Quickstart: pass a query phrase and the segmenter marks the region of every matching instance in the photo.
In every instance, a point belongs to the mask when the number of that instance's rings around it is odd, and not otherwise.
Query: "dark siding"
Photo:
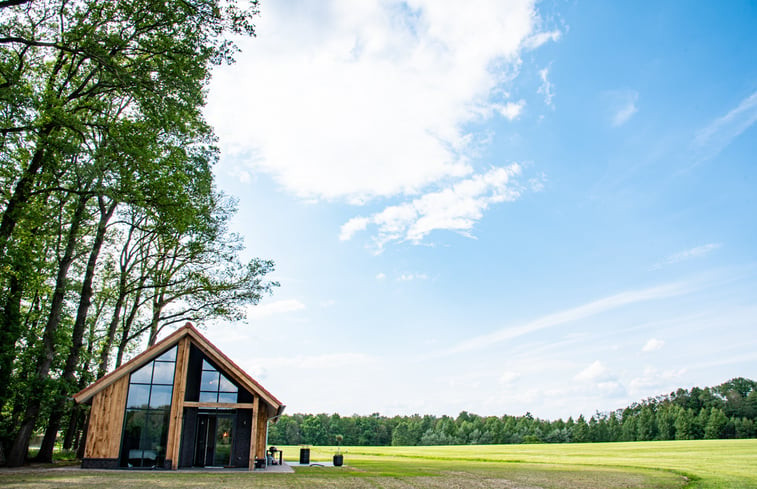
[[[250,440],[251,434],[251,427],[252,409],[239,409],[237,412],[237,417],[236,430],[233,453],[232,454],[232,464],[238,467],[249,467]]]
[[[181,446],[178,467],[180,468],[192,466],[194,461],[194,454],[197,423],[197,418],[198,408],[185,408],[183,425],[181,439]]]
[[[187,381],[186,386],[185,401],[198,401],[200,388],[203,354],[195,345],[191,345],[187,373]]]

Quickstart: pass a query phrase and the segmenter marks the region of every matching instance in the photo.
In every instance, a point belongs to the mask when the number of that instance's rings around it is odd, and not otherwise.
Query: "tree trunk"
[[[23,283],[16,273],[11,273],[9,288],[0,318],[0,407],[4,406],[9,397],[14,360],[17,352],[15,346],[23,331],[21,317],[21,302],[23,295]]]
[[[160,287],[160,291],[156,295],[153,301],[153,310],[152,319],[150,325],[150,334],[148,344],[148,346],[152,346],[156,343],[159,330],[158,326],[163,308],[165,304],[164,300],[165,296],[165,289]]]
[[[45,386],[55,354],[55,341],[57,334],[57,323],[48,323],[42,339],[43,345],[43,352],[37,362],[37,368],[33,379],[29,398],[21,425],[8,455],[8,467],[17,467],[23,464],[29,449],[29,442],[42,406],[43,395],[46,390]],[[105,236],[107,225],[116,207],[116,202],[111,203],[110,207],[106,207],[104,197],[100,196],[98,202],[100,209],[100,218],[87,269],[79,303],[79,313],[76,318],[79,323],[79,316],[83,314],[84,320],[92,298],[92,282],[95,267]],[[56,420],[50,420],[59,423],[55,427],[55,434],[60,426],[60,417]],[[50,434],[54,443],[56,435]]]
[[[41,462],[52,462],[54,445],[65,409],[68,397],[74,385],[74,378],[79,362],[86,324],[86,320],[93,293],[92,283],[94,279],[97,261],[104,241],[108,223],[114,212],[117,205],[114,201],[107,207],[103,197],[98,197],[98,203],[100,210],[100,217],[85,273],[76,320],[72,332],[72,342],[61,377],[58,391],[53,403],[46,431],[38,454],[35,460]],[[74,238],[71,244],[71,256],[75,245],[75,239],[79,229],[73,225],[68,239]],[[83,197],[80,201],[82,216],[86,202]],[[65,288],[65,276],[63,282]],[[81,210],[77,206],[77,211]],[[67,255],[69,250],[67,245]],[[59,281],[61,277],[59,272]],[[58,291],[56,286],[56,295]]]
[[[80,406],[78,404],[74,404],[71,410],[67,426],[64,432],[64,437],[62,447],[65,450],[69,450],[72,448],[77,430],[79,425],[78,425],[81,412]]]
[[[125,287],[122,282],[119,287],[119,294],[108,329],[102,348],[99,361],[97,375],[97,379],[101,378],[107,373],[111,349],[114,341],[118,324],[125,297]]]
[[[83,428],[79,437],[76,457],[80,460],[84,458],[88,428],[89,428],[90,412],[87,412],[84,418]]]
[[[121,339],[118,346],[115,368],[118,368],[122,363],[125,350],[129,343],[134,338],[130,336],[133,323],[139,310],[143,287],[146,280],[146,274],[141,276],[131,309],[122,327]]]

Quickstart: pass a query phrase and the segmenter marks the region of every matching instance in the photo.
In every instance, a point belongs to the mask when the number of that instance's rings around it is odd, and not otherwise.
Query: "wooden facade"
[[[174,469],[197,466],[255,467],[255,460],[265,458],[267,422],[276,419],[283,411],[285,406],[221,352],[188,323],[171,335],[74,396],[77,403],[91,403],[85,450],[82,466],[86,468],[131,468],[141,467]]]

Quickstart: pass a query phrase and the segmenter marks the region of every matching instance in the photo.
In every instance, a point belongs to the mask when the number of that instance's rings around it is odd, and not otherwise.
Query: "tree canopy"
[[[757,382],[743,378],[735,378],[716,387],[708,388],[679,389],[672,393],[651,398],[608,413],[596,413],[587,420],[582,414],[576,419],[547,421],[535,418],[529,413],[521,416],[480,416],[463,410],[457,417],[424,415],[386,417],[376,413],[369,416],[346,416],[322,414],[298,414],[286,415],[270,427],[269,440],[274,445],[310,444],[315,445],[334,445],[336,435],[341,435],[345,445],[395,445],[400,446],[437,445],[546,443],[571,443],[718,438],[757,438]]]
[[[187,320],[240,319],[246,306],[255,305],[278,284],[265,278],[275,267],[269,259],[241,260],[243,241],[227,228],[236,203],[214,187],[212,168],[218,158],[215,135],[201,114],[213,65],[232,62],[237,49],[230,36],[254,36],[258,1],[176,0],[158,2],[147,0],[11,0],[0,2],[0,412],[0,457],[13,467],[25,461],[30,438],[37,430],[46,433],[37,459],[50,461],[56,436],[63,426],[65,447],[79,446],[86,413],[68,401],[71,394],[114,366],[146,342],[152,343],[162,329]]]

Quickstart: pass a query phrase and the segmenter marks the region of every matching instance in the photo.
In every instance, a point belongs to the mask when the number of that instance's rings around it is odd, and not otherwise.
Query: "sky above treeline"
[[[206,115],[217,131],[223,156],[216,169],[218,188],[240,200],[234,230],[245,237],[249,255],[275,260],[281,287],[250,310],[246,323],[199,325],[211,340],[288,406],[287,412],[358,414],[456,414],[463,409],[483,415],[526,414],[550,419],[609,411],[681,387],[716,385],[736,376],[757,378],[757,7],[752,1],[706,2],[504,1],[282,0],[262,2],[256,39],[241,40],[236,65],[215,70]]]

